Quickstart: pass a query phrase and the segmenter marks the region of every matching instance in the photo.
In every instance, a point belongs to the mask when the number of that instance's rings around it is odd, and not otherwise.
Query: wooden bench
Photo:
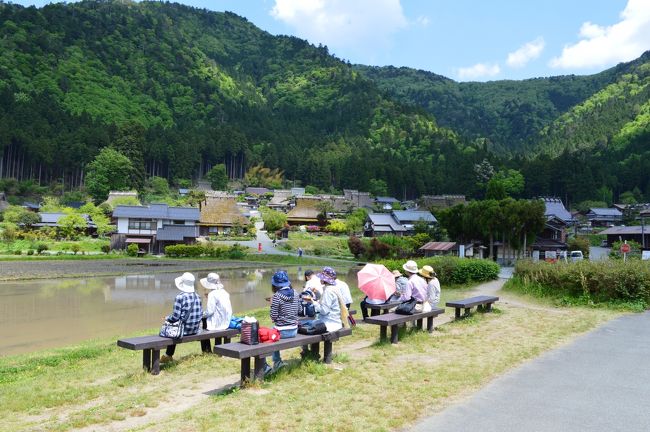
[[[397,307],[402,302],[399,301],[395,302],[386,303],[378,304],[370,304],[366,303],[366,308],[370,310],[370,316],[376,316],[382,314],[387,314],[391,308]]]
[[[160,370],[160,350],[165,348],[170,345],[197,341],[201,341],[202,352],[212,352],[210,339],[214,339],[215,348],[219,345],[230,342],[231,337],[238,335],[240,331],[236,329],[227,329],[223,330],[203,330],[198,334],[186,336],[180,339],[174,339],[161,337],[157,335],[137,337],[117,340],[117,345],[123,348],[134,350],[143,350],[143,368],[155,375],[159,374]]]
[[[461,309],[465,310],[464,316],[469,316],[472,307],[477,306],[477,310],[483,308],[486,312],[490,312],[492,309],[492,304],[500,299],[499,297],[491,296],[477,296],[461,300],[446,302],[446,307],[455,307],[455,318],[457,319],[461,318]]]
[[[437,316],[444,313],[444,309],[438,308],[434,308],[430,311],[426,312],[415,313],[412,315],[404,315],[393,313],[389,313],[373,317],[370,317],[365,320],[366,323],[380,325],[380,340],[382,341],[386,340],[387,334],[387,328],[390,327],[391,331],[390,341],[394,344],[398,343],[399,325],[408,322],[417,322],[417,326],[423,329],[423,319],[427,318],[427,332],[433,332],[433,319]]]
[[[241,383],[244,385],[252,380],[264,381],[265,357],[269,356],[274,352],[298,347],[307,346],[311,346],[311,353],[319,357],[319,347],[321,342],[324,342],[324,363],[329,364],[332,360],[332,343],[342,337],[352,335],[352,330],[349,328],[343,328],[335,332],[331,332],[317,335],[306,335],[298,334],[293,338],[281,339],[277,342],[269,343],[262,343],[255,345],[249,345],[238,342],[234,342],[216,346],[214,352],[226,357],[240,359],[241,365]],[[251,377],[251,358],[255,358],[254,367],[254,372]]]

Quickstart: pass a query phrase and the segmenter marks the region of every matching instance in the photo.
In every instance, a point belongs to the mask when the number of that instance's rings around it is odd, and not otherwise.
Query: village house
[[[442,209],[452,207],[459,204],[466,204],[466,199],[465,195],[424,195],[418,200],[419,204],[419,208],[426,209],[433,208],[437,208]]]
[[[590,222],[593,227],[605,227],[618,225],[622,224],[623,220],[623,213],[619,209],[615,208],[590,208],[586,215],[587,218]]]
[[[112,217],[118,231],[111,236],[111,249],[122,249],[132,243],[137,244],[140,250],[150,253],[163,253],[165,246],[173,244],[191,244],[195,242],[199,234],[199,228],[200,212],[198,208],[190,207],[170,207],[164,204],[152,204],[148,206],[131,206],[119,205],[115,207]]]
[[[223,195],[219,196],[206,197],[200,208],[199,231],[200,236],[206,237],[229,234],[234,231],[238,231],[242,232],[246,231],[249,224],[249,219],[244,215],[237,204],[234,196]]]
[[[66,213],[56,212],[39,212],[40,222],[32,225],[32,227],[36,228],[47,227],[56,228],[60,227],[59,220],[67,215]],[[82,214],[80,215],[86,222],[86,227],[84,231],[85,235],[91,235],[96,233],[96,226],[88,214]]]
[[[427,243],[418,249],[425,257],[440,256],[444,255],[459,256],[461,255],[461,245],[463,250],[463,256],[469,258],[475,256],[474,243],[463,244],[456,242],[436,242],[432,241]],[[482,249],[478,248],[479,258],[482,258]]]
[[[317,207],[318,203],[321,201],[321,197],[312,197],[302,196],[296,198],[296,206],[287,213],[287,223],[290,225],[314,225],[318,224],[318,215],[320,212]]]
[[[364,236],[369,237],[373,237],[390,234],[401,236],[405,235],[407,231],[394,217],[392,214],[386,213],[376,213],[372,214],[368,214],[368,217],[364,226]]]
[[[391,214],[399,224],[403,226],[409,234],[415,233],[414,232],[415,225],[419,222],[423,222],[430,228],[438,222],[431,212],[427,211],[411,210],[394,210]]]
[[[614,242],[623,241],[634,241],[640,244],[644,250],[650,249],[650,229],[643,224],[639,226],[616,226],[608,228],[600,232],[601,235],[607,235],[607,243],[610,247]]]
[[[353,208],[361,208],[372,209],[374,203],[372,198],[369,192],[360,192],[357,190],[344,189],[344,198],[351,203]]]
[[[383,210],[391,210],[393,209],[393,205],[398,204],[399,204],[399,200],[393,197],[391,197],[377,196],[374,201],[377,206]]]

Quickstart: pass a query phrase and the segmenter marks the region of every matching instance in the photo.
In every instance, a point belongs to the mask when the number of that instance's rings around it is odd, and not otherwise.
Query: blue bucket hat
[[[280,270],[275,273],[272,277],[271,283],[274,287],[283,288],[291,285],[291,283],[287,274],[286,271]]]

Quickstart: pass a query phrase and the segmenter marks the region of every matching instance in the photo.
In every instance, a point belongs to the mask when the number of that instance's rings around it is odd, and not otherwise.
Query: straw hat
[[[411,273],[418,273],[418,267],[416,262],[412,260],[408,260],[403,266],[403,268],[406,272]]]
[[[395,277],[398,277],[403,276],[401,272],[400,271],[396,269],[397,270],[393,270],[392,273]]]
[[[193,274],[186,272],[181,276],[175,279],[175,284],[178,289],[184,292],[191,293],[195,292],[194,284],[195,282],[195,278]]]
[[[223,284],[220,281],[220,277],[218,274],[214,273],[209,273],[206,278],[200,279],[200,282],[203,287],[210,290],[221,289],[223,288]]]
[[[429,279],[433,279],[435,276],[435,272],[431,266],[425,265],[418,271],[419,275],[425,278]]]

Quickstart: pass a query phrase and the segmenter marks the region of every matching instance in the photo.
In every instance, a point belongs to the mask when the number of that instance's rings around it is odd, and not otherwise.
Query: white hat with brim
[[[411,273],[418,273],[419,270],[416,262],[412,260],[408,260],[403,266],[403,268],[406,272]]]
[[[193,274],[186,272],[181,276],[175,279],[175,284],[178,289],[184,292],[191,293],[195,292],[194,284],[195,282],[195,278]]]
[[[215,273],[209,273],[206,278],[204,278],[200,279],[200,282],[203,287],[210,290],[221,289],[223,288],[223,284],[221,284],[219,275]]]

